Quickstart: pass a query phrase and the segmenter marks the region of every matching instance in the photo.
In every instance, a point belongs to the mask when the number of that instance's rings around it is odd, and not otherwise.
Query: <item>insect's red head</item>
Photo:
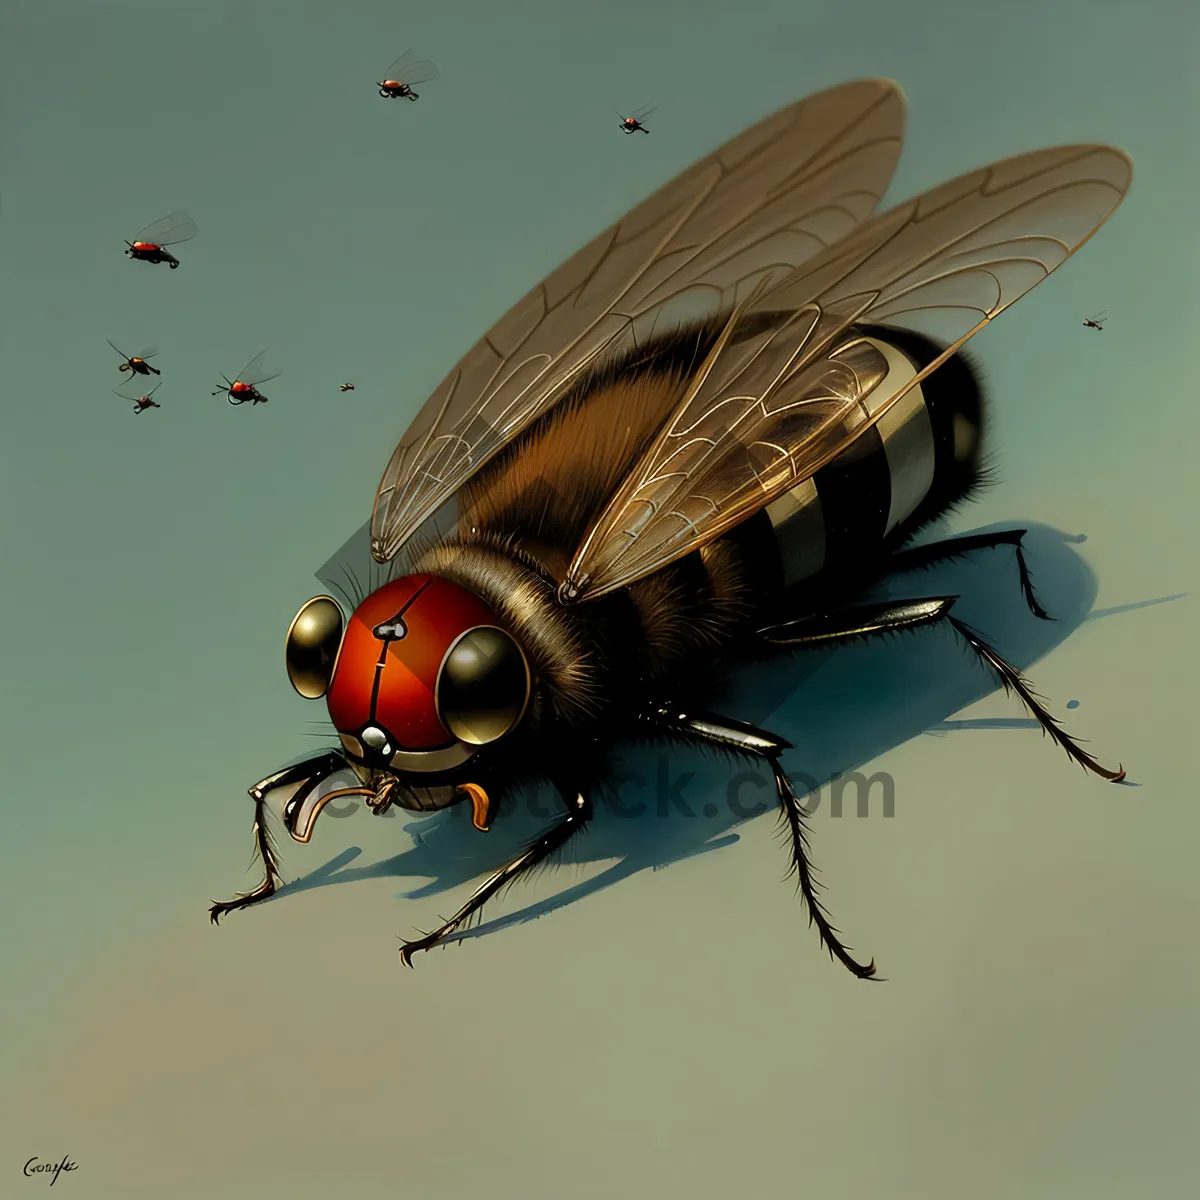
[[[521,722],[529,703],[533,678],[524,652],[482,598],[437,575],[414,575],[392,581],[365,598],[345,624],[338,604],[328,596],[315,597],[302,608],[289,629],[286,652],[289,676],[295,689],[306,698],[326,697],[331,718],[347,754],[366,765],[406,773],[441,773],[462,765],[482,747],[501,739]]]

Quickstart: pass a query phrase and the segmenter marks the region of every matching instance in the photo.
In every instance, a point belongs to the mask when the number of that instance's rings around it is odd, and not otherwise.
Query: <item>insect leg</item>
[[[791,745],[777,736],[748,724],[713,714],[686,712],[681,707],[657,706],[643,716],[643,720],[683,739],[713,745],[754,756],[770,763],[775,782],[782,823],[790,837],[791,864],[789,874],[794,873],[809,913],[810,923],[816,925],[822,944],[829,953],[860,979],[875,977],[875,960],[865,965],[858,963],[842,943],[817,895],[818,888],[809,859],[808,834],[804,819],[804,810],[795,788],[779,760],[781,753]]]
[[[277,854],[269,831],[266,825],[266,794],[274,789],[298,782],[309,781],[314,785],[345,766],[345,760],[335,752],[330,752],[283,769],[252,786],[247,792],[256,803],[253,831],[255,852],[262,862],[265,870],[265,880],[250,893],[242,893],[229,902],[214,902],[210,909],[210,920],[217,925],[221,916],[265,899],[274,893],[279,877],[277,867]]]
[[[955,559],[977,550],[997,548],[1004,545],[1011,545],[1015,548],[1021,588],[1027,604],[1034,615],[1045,620],[1053,619],[1042,609],[1035,595],[1023,550],[1022,541],[1028,530],[1004,530],[996,533],[955,537],[899,552],[888,560],[885,571],[889,575],[928,568],[938,563]]]
[[[767,644],[792,649],[811,648],[903,631],[917,626],[947,622],[977,656],[1000,680],[1006,692],[1015,692],[1044,731],[1078,764],[1112,782],[1122,782],[1127,774],[1119,764],[1116,772],[1105,768],[1062,730],[1019,671],[1000,656],[979,634],[950,614],[957,597],[935,597],[915,600],[888,602],[795,620],[759,630],[759,635]]]
[[[418,951],[427,950],[449,937],[499,891],[545,859],[563,845],[592,819],[593,809],[590,800],[580,791],[567,804],[569,812],[565,819],[530,843],[525,851],[489,876],[475,891],[464,906],[451,918],[434,931],[402,945],[400,952],[401,962],[412,967],[412,955]]]

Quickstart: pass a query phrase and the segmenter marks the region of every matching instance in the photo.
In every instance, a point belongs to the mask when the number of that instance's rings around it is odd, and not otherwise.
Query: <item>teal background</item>
[[[1197,1112],[1194,726],[1197,440],[1195,395],[1200,7],[1163,1],[975,3],[441,3],[5,0],[0,5],[0,510],[3,768],[0,1195],[45,1186],[20,1174],[28,1157],[80,1163],[56,1185],[77,1197],[569,1196],[1086,1197],[1193,1196]],[[1078,770],[947,639],[928,638],[816,660],[745,684],[746,707],[796,744],[795,770],[868,768],[896,779],[895,817],[815,814],[813,848],[836,924],[889,982],[867,987],[827,961],[790,890],[772,822],[610,822],[561,868],[508,895],[489,915],[511,916],[626,863],[620,883],[400,969],[395,939],[452,911],[526,830],[523,817],[483,838],[451,822],[418,844],[407,819],[322,821],[312,845],[283,848],[289,879],[348,866],[346,886],[308,887],[211,928],[205,906],[249,883],[250,783],[312,747],[321,709],[294,696],[282,671],[282,637],[321,565],[367,519],[378,478],[404,427],[459,355],[531,284],[674,173],[772,110],[835,82],[877,74],[898,80],[909,99],[909,132],[889,204],[993,159],[1059,142],[1107,141],[1133,156],[1131,195],[1089,246],[971,344],[987,375],[1000,482],[948,523],[953,530],[1028,524],[1053,630],[1025,615],[1008,554],[905,581],[908,595],[963,591],[963,612],[1021,664],[1068,728],[1140,786],[1118,789]],[[122,239],[177,208],[200,226],[175,273],[124,260]],[[106,337],[131,351],[158,343],[162,406],[131,422]],[[265,407],[234,409],[208,392],[266,345],[285,370]],[[409,45],[441,67],[416,104],[382,102],[371,82]],[[657,104],[651,137],[619,135],[613,110]],[[721,768],[692,793],[723,795]],[[1080,321],[1104,308],[1110,323],[1097,335]]]

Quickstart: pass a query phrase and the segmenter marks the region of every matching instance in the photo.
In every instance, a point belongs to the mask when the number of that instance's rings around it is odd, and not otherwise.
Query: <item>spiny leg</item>
[[[808,855],[808,831],[804,823],[804,810],[793,784],[776,757],[769,760],[775,780],[782,816],[790,837],[792,863],[789,873],[795,872],[799,889],[803,896],[809,912],[810,925],[815,924],[822,942],[832,958],[836,958],[858,978],[869,979],[877,976],[874,958],[866,966],[853,959],[840,939],[817,895],[820,886],[814,878]]]
[[[896,632],[917,626],[946,622],[954,629],[981,661],[995,673],[1008,693],[1015,692],[1044,731],[1077,763],[1107,780],[1121,783],[1127,774],[1119,764],[1116,772],[1105,768],[1070,737],[1047,710],[1019,671],[1005,660],[976,632],[949,613],[958,596],[887,602],[807,617],[760,629],[759,636],[769,645],[792,649],[811,648]]]
[[[330,752],[283,769],[252,786],[248,791],[255,803],[255,814],[253,831],[255,852],[262,862],[266,873],[263,883],[248,893],[241,893],[229,902],[213,902],[209,912],[212,924],[219,924],[220,917],[231,911],[246,907],[269,897],[275,892],[279,876],[277,868],[277,854],[266,823],[266,809],[265,796],[271,790],[297,782],[309,781],[312,787],[345,766],[345,759],[335,752]]]
[[[214,925],[219,923],[220,917],[231,911],[251,905],[269,897],[275,892],[279,876],[277,866],[277,855],[273,840],[265,823],[266,815],[265,801],[261,796],[255,798],[255,814],[253,830],[255,853],[262,862],[265,870],[265,880],[249,893],[238,893],[233,900],[226,902],[213,902],[210,908],[210,919]]]
[[[1015,549],[1021,588],[1028,607],[1035,616],[1045,620],[1053,620],[1042,608],[1034,591],[1021,540],[1029,531],[1022,529],[1001,531],[997,533],[959,536],[902,551],[892,556],[885,564],[886,574],[890,575],[928,568],[938,563],[960,558],[974,551],[1012,545]]]
[[[1015,692],[1046,733],[1065,750],[1068,755],[1083,767],[1108,780],[1118,783],[1126,779],[1126,771],[1119,762],[1116,772],[1105,768],[1068,735],[1042,704],[1020,672],[996,653],[977,633],[955,618],[947,616],[948,621],[983,662],[999,677],[1007,692]]]
[[[404,943],[400,951],[401,962],[411,967],[413,954],[419,951],[428,950],[449,937],[499,891],[548,857],[588,824],[593,816],[592,803],[580,792],[567,804],[568,814],[565,819],[529,844],[526,850],[491,875],[476,889],[467,902],[456,914],[437,929],[413,941]]]
[[[809,860],[808,834],[803,806],[793,784],[779,761],[780,755],[792,745],[775,735],[743,722],[713,714],[690,712],[678,706],[657,705],[640,715],[644,722],[686,740],[720,746],[764,760],[770,764],[775,781],[782,822],[790,837],[791,863],[789,875],[794,872],[809,915],[810,924],[816,925],[822,946],[858,978],[875,978],[876,968],[873,958],[866,966],[856,961],[843,944],[817,894],[819,887]]]

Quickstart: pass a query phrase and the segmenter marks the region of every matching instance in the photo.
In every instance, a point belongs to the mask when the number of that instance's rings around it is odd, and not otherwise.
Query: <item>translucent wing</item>
[[[157,346],[152,345],[139,351],[133,356],[128,355],[108,339],[105,340],[121,358],[127,362],[133,357],[145,360],[157,355],[158,351]]]
[[[147,391],[141,389],[132,384],[126,384],[121,388],[111,389],[113,394],[117,395],[126,400],[134,400],[142,398],[143,396],[150,397],[163,385],[161,380]]]
[[[630,346],[667,312],[679,317],[686,308],[709,317],[737,302],[759,281],[782,279],[799,264],[834,244],[870,214],[889,184],[901,146],[904,114],[902,93],[889,81],[869,79],[835,88],[788,107],[747,130],[673,180],[582,249],[522,299],[469,351],[422,408],[394,453],[379,486],[372,516],[372,555],[379,563],[390,561],[416,528],[502,447],[561,398],[574,380],[603,354]]]
[[[383,79],[413,85],[430,81],[438,76],[438,68],[430,61],[414,60],[412,50],[399,57],[389,68]]]
[[[264,350],[249,363],[235,378],[235,382],[241,382],[252,386],[272,380],[282,374],[282,370],[272,372],[266,361],[268,351]]]
[[[872,220],[776,285],[760,289],[731,320],[682,402],[576,554],[559,594],[566,602],[591,599],[626,585],[701,546],[762,508],[831,461],[965,341],[1054,270],[1092,235],[1123,199],[1133,173],[1127,156],[1107,147],[1083,145],[1044,150],[1002,161],[958,178]],[[924,334],[947,348],[923,370],[883,390],[888,360],[873,344],[849,330],[856,323],[891,326]]]
[[[187,213],[181,211],[166,216],[146,227],[137,234],[134,240],[165,246],[173,245],[189,240],[196,236],[197,228]]]

